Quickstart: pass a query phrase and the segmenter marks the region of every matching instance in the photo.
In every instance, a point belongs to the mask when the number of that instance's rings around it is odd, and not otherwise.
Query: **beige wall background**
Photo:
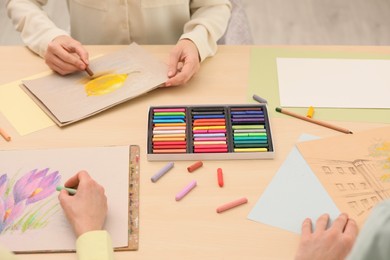
[[[254,44],[288,44],[297,45],[301,44],[326,45],[390,45],[390,0],[385,0],[240,0],[248,22]],[[6,0],[0,0],[0,45],[6,45],[23,44],[18,33],[14,29],[6,13],[5,6]],[[45,8],[56,24],[62,28],[67,29],[69,19],[66,13],[66,6],[65,1],[55,0],[49,2]]]

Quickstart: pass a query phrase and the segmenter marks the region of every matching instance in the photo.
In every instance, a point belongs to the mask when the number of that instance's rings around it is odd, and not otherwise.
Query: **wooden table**
[[[53,126],[21,137],[0,113],[0,123],[13,138],[10,143],[0,142],[1,149],[47,148],[136,144],[141,147],[141,178],[140,182],[139,251],[115,252],[116,259],[289,259],[293,257],[299,241],[299,236],[290,232],[248,220],[247,215],[265,189],[301,134],[306,133],[322,137],[337,135],[339,132],[292,118],[271,118],[276,155],[274,160],[252,160],[204,161],[203,169],[190,174],[185,170],[193,161],[175,161],[175,171],[170,173],[156,183],[151,183],[150,178],[167,162],[148,162],[146,158],[147,128],[147,115],[149,106],[204,104],[241,104],[246,103],[251,46],[220,46],[218,54],[203,63],[200,70],[188,84],[179,87],[161,88],[104,112],[96,116],[64,128]],[[42,72],[48,69],[43,60],[21,46],[1,46],[0,51],[0,85],[9,82]],[[198,180],[198,186],[192,195],[177,203],[174,198],[176,193],[194,177]],[[249,203],[221,214],[216,214],[215,207],[240,197],[248,197]],[[75,254],[33,254],[19,255],[20,259],[76,259]],[[384,125],[350,122],[337,122],[337,125],[351,129],[355,132]],[[172,46],[143,46],[166,62]],[[124,46],[87,46],[91,56],[116,50]],[[217,185],[215,176],[217,167],[223,168],[225,176],[225,187],[221,189]],[[378,51],[389,51],[390,47],[377,47]],[[357,47],[366,50],[374,47]]]

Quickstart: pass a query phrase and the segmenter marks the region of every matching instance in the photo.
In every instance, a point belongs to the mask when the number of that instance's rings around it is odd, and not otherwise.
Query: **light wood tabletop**
[[[266,188],[301,134],[305,133],[321,137],[340,135],[337,131],[289,117],[271,118],[271,124],[276,157],[271,160],[235,160],[205,161],[201,169],[192,173],[187,173],[187,168],[194,161],[176,161],[173,170],[155,183],[151,182],[151,177],[168,162],[148,162],[146,156],[148,110],[150,106],[221,104],[248,104],[247,93],[251,46],[220,46],[218,53],[203,63],[200,70],[188,84],[176,87],[160,88],[87,119],[63,128],[53,126],[21,137],[0,113],[0,123],[13,138],[11,142],[1,142],[0,149],[18,149],[121,145],[131,144],[140,146],[141,156],[139,235],[139,247],[137,251],[115,252],[116,259],[292,259],[299,242],[299,235],[280,229],[248,220],[247,215]],[[43,60],[21,46],[1,46],[0,51],[0,85],[48,70]],[[76,255],[72,253],[60,254],[37,254],[19,255],[20,259],[76,259]],[[198,185],[191,195],[180,201],[175,201],[175,195],[183,186],[194,178],[198,181]],[[350,129],[356,132],[382,126],[378,123],[337,122],[337,125]],[[248,203],[220,214],[216,214],[216,208],[224,203],[246,196]],[[143,46],[149,51],[164,61],[168,61],[168,55],[172,46]],[[91,57],[119,49],[124,46],[87,46]],[[216,168],[222,168],[224,172],[225,184],[223,188],[218,187],[216,176]],[[115,172],[110,173],[115,178]]]

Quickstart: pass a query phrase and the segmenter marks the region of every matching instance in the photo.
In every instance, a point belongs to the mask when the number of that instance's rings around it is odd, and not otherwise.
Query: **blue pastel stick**
[[[155,119],[157,120],[153,119],[153,123],[183,123],[186,121],[179,119]]]

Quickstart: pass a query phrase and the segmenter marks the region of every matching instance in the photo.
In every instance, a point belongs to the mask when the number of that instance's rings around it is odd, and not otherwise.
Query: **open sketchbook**
[[[24,80],[21,86],[26,92],[50,117],[58,126],[64,126],[91,116],[150,91],[162,85],[167,79],[167,65],[157,59],[137,44],[134,43],[118,51],[107,54],[92,60],[89,67],[95,74],[92,78],[85,72],[81,72],[66,76],[61,76],[55,73],[49,75],[41,78],[30,80]]]
[[[68,222],[58,200],[57,185],[63,185],[72,176],[81,170],[86,170],[90,175],[94,179],[104,187],[108,205],[108,212],[104,227],[111,235],[113,246],[116,250],[138,250],[138,199],[139,169],[138,164],[139,146],[108,146],[102,147],[64,148],[58,149],[0,151],[0,202],[2,206],[0,210],[0,244],[5,247],[17,253],[42,252],[61,252],[74,251],[76,239],[71,226]]]

